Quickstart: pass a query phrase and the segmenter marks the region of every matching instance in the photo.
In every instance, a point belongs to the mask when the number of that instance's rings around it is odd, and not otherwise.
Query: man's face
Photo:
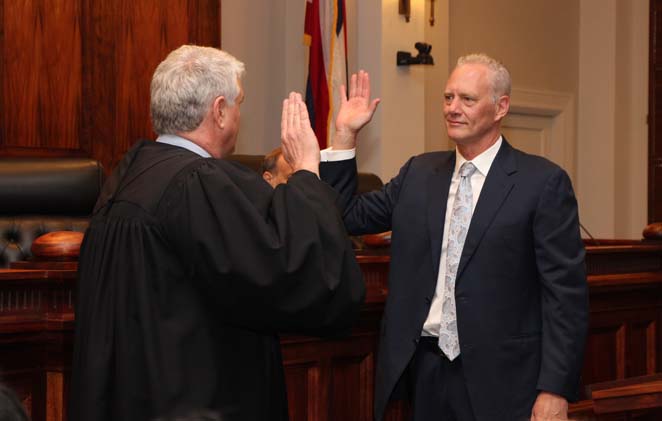
[[[238,80],[239,92],[232,106],[226,105],[224,108],[224,126],[223,135],[224,139],[223,156],[226,156],[234,151],[237,139],[237,135],[239,130],[240,120],[240,107],[244,99],[244,95],[243,86],[241,80]]]
[[[493,131],[498,133],[500,120],[503,116],[499,111],[498,101],[495,105],[490,84],[488,68],[481,64],[465,64],[455,68],[447,82],[444,94],[444,105],[443,109],[448,136],[452,140],[461,145],[471,144],[481,141],[487,136],[493,136]]]
[[[274,189],[277,185],[286,183],[292,174],[293,170],[291,166],[287,163],[282,154],[280,154],[276,162],[276,165],[273,172],[267,171],[263,174],[263,177]]]

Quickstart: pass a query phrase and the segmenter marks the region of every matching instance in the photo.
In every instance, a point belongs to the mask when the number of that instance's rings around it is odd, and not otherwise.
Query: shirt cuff
[[[334,150],[330,147],[320,151],[321,162],[328,162],[348,160],[355,158],[356,154],[356,149]]]

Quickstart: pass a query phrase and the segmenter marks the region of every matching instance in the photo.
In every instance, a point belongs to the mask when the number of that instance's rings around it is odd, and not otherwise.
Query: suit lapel
[[[481,241],[485,232],[490,225],[497,212],[513,187],[514,183],[510,176],[517,171],[513,148],[504,139],[487,176],[479,197],[470,225],[464,245],[456,277],[456,282],[460,281],[462,273]]]
[[[455,164],[455,153],[451,153],[444,157],[443,161],[430,176],[427,182],[427,215],[430,237],[433,268],[434,273],[437,273],[439,266],[447,202],[450,185]]]

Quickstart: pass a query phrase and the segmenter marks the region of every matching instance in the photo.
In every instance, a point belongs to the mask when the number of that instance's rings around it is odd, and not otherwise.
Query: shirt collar
[[[470,161],[475,165],[477,170],[484,176],[487,176],[490,168],[502,144],[502,136],[500,135],[496,142],[486,150]],[[455,174],[458,173],[460,168],[467,160],[461,155],[456,146],[456,157]]]
[[[155,142],[163,143],[171,145],[180,147],[188,150],[202,157],[208,158],[212,157],[208,152],[201,147],[195,143],[189,140],[179,136],[170,134],[159,135]]]

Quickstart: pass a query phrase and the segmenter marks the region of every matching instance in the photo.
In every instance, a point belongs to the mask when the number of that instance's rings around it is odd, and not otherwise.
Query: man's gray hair
[[[512,83],[510,74],[506,67],[499,61],[483,53],[476,53],[467,55],[458,58],[456,67],[467,64],[481,64],[487,67],[490,72],[490,80],[494,102],[496,103],[499,97],[505,95],[510,96]]]
[[[151,83],[151,93],[150,110],[153,127],[158,135],[192,131],[200,125],[214,100],[220,96],[225,97],[228,105],[232,106],[240,91],[238,82],[246,72],[244,64],[228,53],[215,48],[190,45],[184,45],[171,52],[164,61],[160,63],[154,73]]]

